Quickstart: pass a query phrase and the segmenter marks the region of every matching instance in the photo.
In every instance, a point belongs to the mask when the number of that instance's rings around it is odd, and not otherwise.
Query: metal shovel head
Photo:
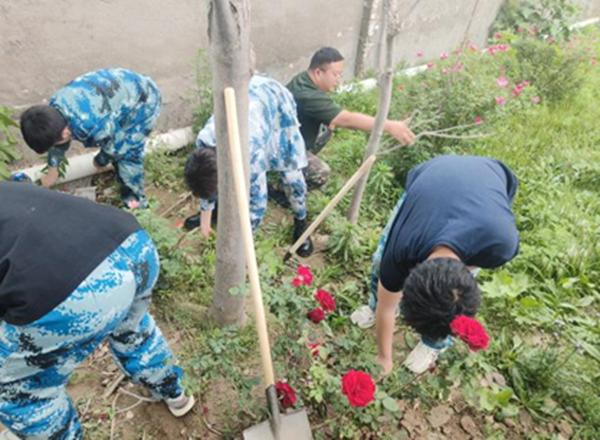
[[[280,416],[281,419],[280,432],[279,436],[276,436],[271,421],[269,420],[254,426],[244,431],[243,436],[244,440],[313,440],[312,432],[309,423],[307,415],[305,410],[298,410],[298,411]]]

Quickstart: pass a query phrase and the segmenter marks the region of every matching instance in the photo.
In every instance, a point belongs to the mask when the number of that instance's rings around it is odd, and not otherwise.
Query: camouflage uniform
[[[65,389],[70,377],[77,366],[91,354],[107,336],[116,362],[129,379],[148,388],[158,401],[176,397],[183,392],[180,383],[182,374],[163,336],[148,312],[153,288],[159,273],[159,261],[155,246],[145,232],[139,231],[132,235],[100,264],[73,292],[68,298],[48,314],[28,325],[13,326],[0,319],[0,422],[21,438],[31,440],[73,440],[83,438],[80,423],[74,406]]]
[[[125,202],[135,199],[145,206],[147,205],[144,188],[144,174],[142,156],[146,140],[153,129],[161,110],[161,94],[155,83],[148,77],[121,68],[112,68],[91,72],[79,77],[57,92],[50,100],[50,105],[56,108],[67,120],[73,139],[80,141],[87,148],[100,147],[100,151],[94,160],[97,165],[105,166],[111,163],[115,166],[117,177],[122,186],[122,196]],[[70,147],[68,143],[64,145],[52,147],[48,154],[48,166],[58,167],[63,159],[66,151]]]
[[[267,171],[279,171],[282,185],[295,216],[300,221],[306,218],[306,198],[307,188],[302,170],[308,164],[304,142],[299,130],[299,123],[297,119],[295,102],[290,92],[275,80],[263,75],[254,75],[250,81],[249,90],[250,174],[250,214],[253,230],[257,229],[266,211],[268,197],[267,190]],[[214,118],[212,116],[198,135],[196,143],[198,148],[216,145]],[[216,200],[201,200],[201,211],[214,210]]]

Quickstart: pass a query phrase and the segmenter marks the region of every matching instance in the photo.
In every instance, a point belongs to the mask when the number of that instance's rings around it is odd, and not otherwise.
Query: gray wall
[[[164,95],[164,106],[160,121],[161,129],[188,125],[191,119],[190,91],[194,84],[192,62],[199,48],[207,48],[206,0],[0,0],[0,103],[20,110],[32,105],[41,103],[63,85],[80,74],[102,67],[120,66],[148,74],[156,80]],[[306,67],[313,52],[323,45],[336,46],[347,58],[347,76],[351,74],[362,11],[362,2],[358,0],[252,0],[252,39],[258,55],[258,68],[284,82]],[[406,19],[405,28],[397,43],[397,59],[415,60],[416,53],[421,50],[427,56],[437,56],[440,52],[450,50],[464,39],[482,44],[503,0],[399,0],[402,10],[407,12],[414,3],[418,4]],[[600,0],[582,0],[592,10],[598,6]]]

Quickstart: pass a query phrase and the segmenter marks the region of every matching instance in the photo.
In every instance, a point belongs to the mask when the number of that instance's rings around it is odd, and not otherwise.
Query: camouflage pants
[[[326,184],[329,179],[331,174],[331,170],[328,164],[312,153],[307,151],[308,166],[303,171],[307,186],[311,189],[318,188]]]
[[[175,360],[162,334],[148,313],[153,287],[158,277],[159,263],[155,247],[145,232],[139,231],[131,236],[87,277],[68,298],[48,314],[29,325],[14,326],[0,320],[0,422],[21,438],[29,440],[80,440],[83,436],[76,410],[65,388],[75,368],[91,354],[104,339],[108,338],[113,357],[120,368],[131,380],[148,388],[157,399],[173,398],[181,394],[181,369],[174,365]]]

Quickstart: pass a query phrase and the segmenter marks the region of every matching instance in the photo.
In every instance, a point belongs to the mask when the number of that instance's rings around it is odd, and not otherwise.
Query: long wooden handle
[[[372,155],[364,162],[350,179],[346,183],[334,198],[333,198],[319,215],[298,239],[289,249],[284,259],[286,260],[290,258],[304,242],[314,231],[333,209],[346,194],[356,183],[371,167],[376,160],[376,156]]]
[[[235,93],[234,89],[229,87],[224,90],[230,150],[231,153],[236,196],[244,246],[250,283],[251,294],[253,301],[260,347],[263,372],[266,388],[274,384],[274,375],[267,327],[254,245],[249,210],[249,204],[245,181],[241,150]]]

